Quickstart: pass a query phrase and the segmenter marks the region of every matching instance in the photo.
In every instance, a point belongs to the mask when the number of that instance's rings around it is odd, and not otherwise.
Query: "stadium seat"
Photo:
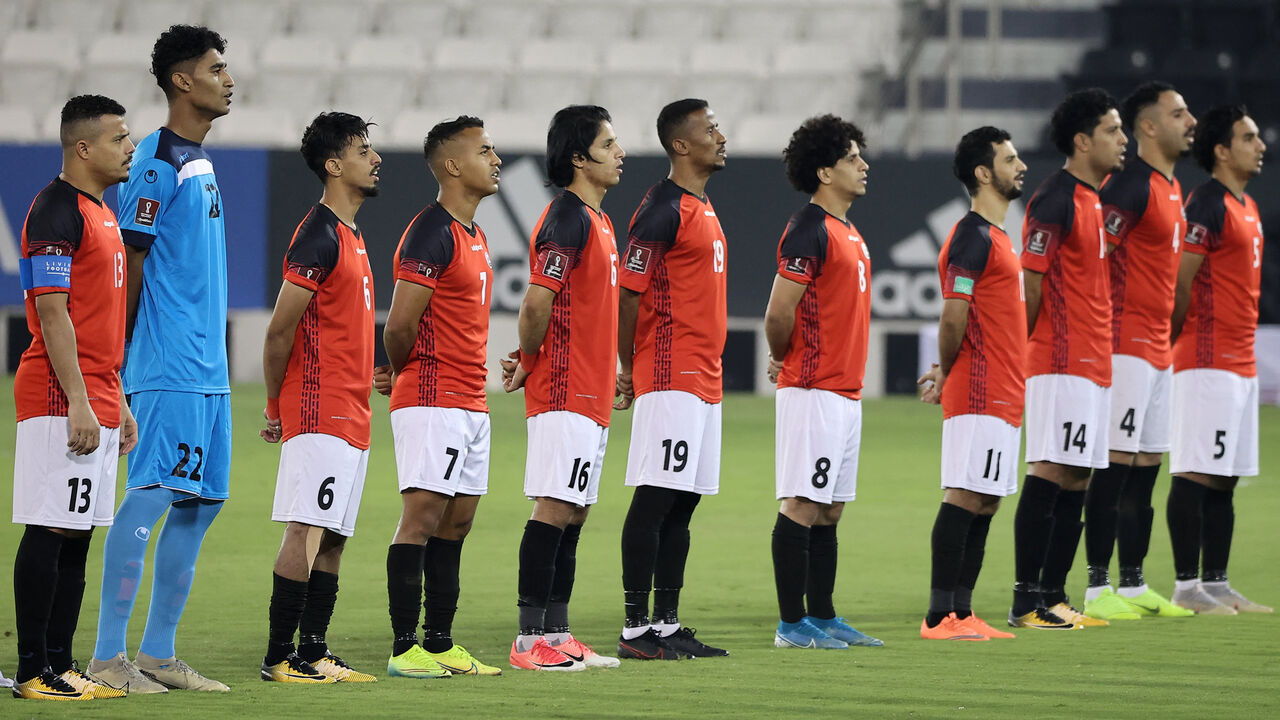
[[[136,143],[140,142],[143,138],[155,131],[167,121],[168,115],[168,105],[163,103],[140,105],[136,108],[127,108],[126,122],[130,130],[132,140]],[[238,111],[237,107],[233,112]]]
[[[343,38],[358,34],[362,35],[370,32],[375,18],[375,8],[373,0],[294,0],[289,13],[289,31],[294,34],[326,35],[332,38]]]
[[[1107,18],[1108,46],[1145,45],[1161,55],[1190,43],[1187,28],[1192,0],[1126,0],[1103,7]]]
[[[31,0],[12,0],[8,2],[0,2],[0,28],[7,28],[5,35],[9,31],[21,31],[30,29],[31,21]],[[0,35],[0,47],[4,42],[4,37]]]
[[[1239,99],[1236,88],[1240,67],[1236,56],[1228,50],[1184,49],[1169,55],[1161,68],[1160,77],[1175,85],[1184,96],[1194,112],[1200,112],[1212,106]]]
[[[305,114],[306,121],[299,120],[299,116],[282,107],[241,107],[215,121],[205,143],[213,147],[245,147],[262,146],[282,148],[298,148],[306,124],[311,118]]]
[[[268,39],[282,35],[287,25],[287,8],[283,3],[260,0],[213,0],[208,6],[206,15],[207,25],[221,34],[243,54],[247,50],[251,53],[262,47]]]
[[[428,107],[445,107],[461,105],[478,108],[492,108],[501,106],[505,77],[512,57],[505,45],[465,39],[447,39],[435,44],[432,53],[433,57],[418,99],[419,106]]]
[[[527,153],[542,155],[546,149],[547,130],[553,113],[535,114],[524,111],[493,111],[480,116],[484,120],[486,129],[493,140],[499,156],[505,159],[515,154]]]
[[[803,3],[791,4],[753,0],[749,2],[737,2],[727,6],[720,22],[722,41],[757,46],[767,46],[789,43],[797,41],[809,11]]]
[[[479,108],[474,109],[451,107],[424,107],[404,110],[391,122],[387,136],[383,142],[386,146],[422,152],[426,135],[435,124],[456,117],[460,114],[472,114],[484,118],[488,116]],[[495,144],[501,142],[495,138]]]
[[[119,32],[129,34],[136,34],[152,38],[147,48],[149,53],[150,45],[165,29],[174,24],[190,24],[199,25],[204,23],[204,0],[128,0],[121,5]],[[236,49],[242,54],[249,45],[242,41]],[[229,43],[236,45],[234,39],[228,38]],[[226,35],[225,31],[215,27],[219,31]]]
[[[255,80],[236,81],[248,91],[249,98],[254,105],[284,108],[304,114],[330,108],[330,86],[333,75],[340,66],[340,59],[332,42],[325,36],[294,36],[272,37],[262,48],[260,65]]]
[[[498,43],[510,45],[545,36],[548,8],[546,3],[521,0],[487,0],[467,6],[465,11],[460,13],[463,35],[487,44]]]
[[[387,0],[376,15],[376,29],[379,34],[391,36],[410,36],[422,42],[428,42],[453,35],[457,28],[457,23],[452,5],[445,2],[423,2],[419,0]]]
[[[729,153],[751,153],[773,158],[780,158],[783,150],[788,143],[791,135],[800,125],[809,114],[792,111],[751,116],[734,125],[733,133],[728,138]]]
[[[23,143],[33,143],[42,139],[36,123],[36,118],[27,106],[19,104],[5,104],[0,106],[0,142]]]
[[[140,104],[164,103],[163,94],[150,72],[150,50],[155,38],[150,36],[113,34],[99,36],[90,43],[82,69],[76,76],[73,91],[77,93],[91,93],[105,95],[114,99],[130,109]]]
[[[719,43],[715,44],[695,44],[690,50],[685,92],[691,96],[704,98],[713,103],[716,111],[722,119],[740,119],[744,114],[757,112],[760,108],[760,94],[767,65],[766,60],[759,48],[737,43]]]
[[[664,1],[646,3],[638,10],[636,20],[636,37],[641,40],[660,42],[681,42],[688,43],[713,41],[716,37],[715,27],[719,8],[713,4]]]
[[[627,40],[633,37],[635,4],[629,0],[573,0],[557,4],[549,17],[547,29],[551,38],[603,38],[605,43]]]
[[[619,143],[629,156],[645,155],[662,155],[663,151],[656,135],[656,120],[661,104],[648,112],[632,112],[611,110],[612,122]],[[677,98],[673,95],[667,101]]]
[[[590,96],[591,77],[579,68],[594,66],[598,59],[592,47],[583,47],[581,43],[564,40],[546,40],[527,43],[517,51],[516,58],[507,86],[506,107],[511,110],[526,111],[536,117],[549,116],[564,105],[586,102]]]
[[[634,114],[647,118],[655,118],[659,110],[670,101],[683,97],[683,78],[687,75],[684,48],[680,45],[636,41],[615,44],[604,57],[603,68],[593,91],[595,101],[610,110],[613,115],[621,117]]]
[[[100,34],[114,32],[118,20],[119,4],[118,0],[41,0],[35,4],[34,28],[39,30],[71,32],[81,39],[88,39]]]
[[[372,118],[381,125],[389,125],[401,109],[412,105],[420,76],[425,65],[423,46],[417,39],[403,36],[361,38],[350,46],[346,64],[335,77],[333,108]]]
[[[79,65],[78,49],[74,34],[62,32],[19,31],[9,35],[0,54],[0,103],[24,104],[38,115],[56,103],[60,106],[65,99],[72,73]]]
[[[806,39],[815,43],[823,43],[827,41],[850,43],[861,49],[859,56],[865,59],[868,66],[878,65],[893,68],[897,65],[900,40],[901,11],[898,3],[893,0],[824,0],[814,3],[807,17]]]
[[[843,52],[830,46],[805,43],[781,46],[774,53],[773,71],[765,82],[764,109],[765,113],[783,113],[795,111],[809,115],[824,112],[846,115],[852,113],[862,87],[861,74],[854,59],[856,50],[846,47]]]

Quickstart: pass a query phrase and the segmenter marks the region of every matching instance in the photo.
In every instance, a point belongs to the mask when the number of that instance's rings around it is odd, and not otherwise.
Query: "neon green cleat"
[[[1111,588],[1107,586],[1098,597],[1085,603],[1084,614],[1090,617],[1105,620],[1138,620],[1142,617],[1135,609]]]
[[[429,657],[452,674],[463,675],[493,676],[502,675],[502,670],[496,667],[489,666],[477,660],[462,646],[455,644],[449,650],[439,653],[424,652]]]
[[[1152,589],[1148,588],[1144,593],[1134,597],[1129,597],[1118,595],[1132,610],[1140,615],[1150,617],[1191,617],[1195,615],[1195,611],[1175,605]]]
[[[450,671],[441,665],[419,645],[415,644],[410,649],[399,655],[394,656],[389,659],[387,669],[390,676],[420,679],[433,679],[446,678],[451,675]]]

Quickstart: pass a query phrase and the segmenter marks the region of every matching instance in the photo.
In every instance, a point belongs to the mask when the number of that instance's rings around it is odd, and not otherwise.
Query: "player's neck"
[[[1176,163],[1176,158],[1172,159],[1166,157],[1157,146],[1149,146],[1139,143],[1138,157],[1163,175],[1168,179],[1172,180]]]
[[[1006,217],[1010,201],[1001,194],[989,186],[984,186],[972,200],[971,209],[989,223],[1003,229],[1003,225]]]
[[[705,188],[710,176],[708,172],[695,170],[680,164],[673,164],[667,178],[684,190],[700,198],[705,197]]]
[[[457,221],[469,229],[473,226],[475,212],[481,198],[472,196],[464,190],[441,186],[436,202]]]
[[[356,188],[337,187],[327,183],[319,203],[330,209],[340,221],[352,228],[357,228],[355,220],[357,214],[366,197]]]
[[[843,220],[847,220],[847,215],[853,199],[837,197],[827,185],[821,185],[809,201],[820,207],[829,214]]]
[[[606,189],[595,185],[580,176],[574,179],[566,189],[576,195],[582,202],[590,207],[598,213],[601,212],[602,201],[606,193]]]
[[[1082,182],[1090,186],[1095,190],[1099,188],[1108,173],[1099,173],[1093,169],[1087,157],[1082,155],[1072,155],[1064,165],[1064,169],[1070,174]]]
[[[184,139],[201,145],[212,126],[213,118],[208,116],[190,104],[180,101],[169,104],[168,118],[164,126]]]
[[[107,185],[95,180],[90,174],[73,166],[69,168],[65,163],[58,177],[79,191],[91,196],[101,204]]]
[[[1215,167],[1212,175],[1213,179],[1217,180],[1223,185],[1238,199],[1242,201],[1245,193],[1245,189],[1249,178],[1241,176],[1220,164]]]

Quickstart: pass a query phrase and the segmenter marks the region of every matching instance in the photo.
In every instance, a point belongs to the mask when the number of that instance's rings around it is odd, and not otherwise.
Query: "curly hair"
[[[101,95],[86,94],[73,97],[67,101],[61,109],[60,124],[60,143],[62,147],[71,147],[77,140],[86,139],[82,133],[84,129],[82,122],[95,120],[105,115],[125,115],[126,109],[117,101]]]
[[[1072,93],[1054,110],[1050,122],[1050,138],[1054,146],[1064,155],[1068,157],[1074,154],[1074,138],[1079,132],[1090,136],[1100,123],[1102,116],[1111,110],[1118,110],[1117,102],[1111,95],[1101,88],[1086,88]]]
[[[548,129],[546,157],[546,171],[549,182],[556,187],[566,188],[573,180],[575,169],[572,160],[576,154],[590,159],[590,148],[599,132],[602,123],[612,121],[609,112],[602,107],[591,105],[576,105],[563,108],[556,112]]]
[[[788,145],[783,152],[783,160],[789,182],[795,189],[808,194],[816,193],[819,183],[816,173],[819,168],[832,167],[849,152],[851,144],[856,144],[861,151],[866,149],[865,135],[856,125],[830,114],[808,118],[792,135]]]
[[[424,157],[429,164],[438,150],[443,144],[465,130],[472,128],[484,128],[484,121],[478,117],[462,115],[454,119],[438,123],[430,129],[424,140]]]
[[[980,187],[973,171],[978,167],[985,167],[994,171],[995,150],[994,145],[1011,140],[1011,135],[1005,130],[989,126],[983,126],[966,133],[956,146],[953,162],[953,173],[964,185],[969,194],[975,196]]]
[[[1221,145],[1230,148],[1234,134],[1234,124],[1248,115],[1248,110],[1243,104],[1217,106],[1211,109],[1200,118],[1195,130],[1192,152],[1196,163],[1207,172],[1212,173],[1216,162],[1215,147]]]
[[[368,136],[368,128],[375,125],[355,115],[341,112],[328,112],[317,115],[305,130],[301,142],[300,151],[308,166],[323,183],[329,177],[324,165],[328,159],[340,157],[353,138],[364,138]]]
[[[173,69],[177,64],[199,58],[212,49],[221,53],[225,52],[226,41],[220,34],[206,27],[175,24],[162,33],[153,45],[151,72],[155,77],[158,85],[168,97],[174,88],[170,79]]]
[[[663,107],[658,116],[656,123],[657,134],[661,145],[669,156],[673,151],[672,142],[676,133],[682,126],[690,114],[708,107],[708,101],[701,99],[689,98],[672,102]]]

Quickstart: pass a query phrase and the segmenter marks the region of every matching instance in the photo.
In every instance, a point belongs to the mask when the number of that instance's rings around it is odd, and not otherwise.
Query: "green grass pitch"
[[[1020,631],[1016,640],[953,644],[921,641],[917,631],[927,603],[930,531],[938,503],[939,411],[906,397],[865,402],[858,500],[847,508],[840,530],[841,556],[835,604],[857,627],[886,641],[883,648],[840,651],[777,650],[771,644],[776,615],[769,546],[777,504],[772,498],[773,406],[768,398],[732,396],[725,399],[722,493],[703,502],[696,515],[681,614],[708,642],[731,649],[730,658],[625,664],[616,670],[541,675],[507,669],[506,654],[516,629],[515,591],[518,542],[531,505],[521,494],[525,441],[522,398],[494,396],[491,484],[463,553],[462,590],[454,637],[482,660],[504,667],[504,677],[413,681],[385,677],[390,635],[385,585],[385,554],[400,511],[386,400],[374,396],[375,437],[357,532],[346,550],[338,604],[329,635],[330,647],[358,668],[380,675],[378,684],[296,687],[260,682],[257,670],[265,645],[271,570],[282,527],[268,520],[279,450],[258,440],[263,387],[248,384],[234,389],[235,438],[232,498],[209,533],[178,639],[178,654],[199,670],[232,686],[229,695],[174,693],[77,705],[0,699],[0,717],[549,717],[970,717],[1277,717],[1280,713],[1280,616],[1145,619],[1101,629],[1063,633]],[[616,412],[600,497],[582,536],[572,614],[575,635],[611,655],[622,620],[619,532],[631,493],[623,484],[630,415]],[[1262,476],[1245,481],[1238,491],[1232,579],[1239,590],[1262,603],[1280,605],[1280,544],[1276,543],[1275,518],[1280,517],[1280,409],[1262,408]],[[1007,612],[1012,580],[1012,523],[1015,497],[996,516],[975,601],[979,613],[998,626]],[[76,652],[86,664],[95,639],[103,532],[95,536]],[[1164,594],[1173,589],[1166,526],[1157,519],[1147,577]],[[0,464],[12,468],[14,431],[11,378],[0,381]],[[0,598],[0,668],[12,673],[16,659],[12,602]],[[128,634],[130,651],[136,652],[149,597],[150,566]],[[0,530],[6,579],[22,528],[5,523]],[[1082,601],[1085,575],[1082,549],[1068,587]],[[1162,518],[1167,475],[1157,484],[1157,517]],[[11,491],[0,492],[0,516],[11,514]]]

